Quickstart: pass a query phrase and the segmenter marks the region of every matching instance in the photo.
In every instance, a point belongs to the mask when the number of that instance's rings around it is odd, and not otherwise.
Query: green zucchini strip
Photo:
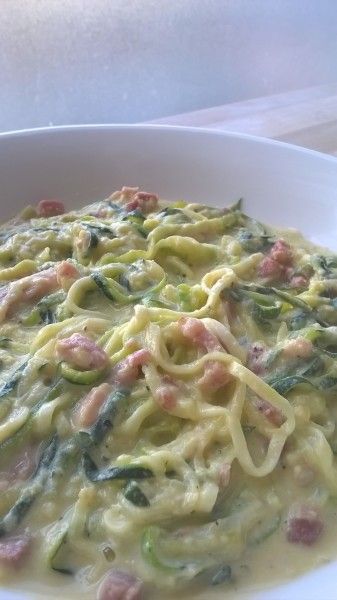
[[[66,363],[62,362],[61,364],[60,371],[63,378],[71,383],[78,385],[91,385],[95,383],[101,379],[106,371],[106,369],[99,369],[87,371],[82,371],[72,368]]]
[[[150,506],[150,502],[146,496],[142,491],[135,481],[130,480],[127,484],[124,490],[124,496],[127,500],[133,504],[138,507],[146,507]]]
[[[136,465],[129,465],[121,467],[112,467],[99,471],[96,465],[87,452],[83,452],[82,462],[85,474],[88,479],[93,482],[100,482],[116,480],[145,479],[153,477],[153,472],[149,469]]]
[[[44,485],[49,475],[49,470],[55,457],[59,442],[57,436],[54,436],[45,449],[42,454],[37,468],[31,479],[29,484],[25,486],[18,499],[8,513],[0,519],[0,538],[12,532],[19,525],[39,494],[43,491]]]
[[[6,396],[15,389],[21,377],[24,370],[28,363],[28,360],[25,360],[18,368],[13,371],[9,377],[9,378],[0,388],[0,399]]]
[[[96,422],[86,431],[80,431],[77,436],[79,445],[83,448],[88,448],[93,445],[98,444],[103,441],[104,437],[112,427],[114,419],[123,400],[129,395],[129,391],[126,389],[119,389],[110,394],[100,411]]]
[[[44,404],[56,398],[62,392],[63,388],[62,382],[59,379],[49,390],[45,396],[34,406],[33,406],[27,419],[20,429],[16,431],[13,435],[9,437],[0,444],[0,456],[2,460],[6,453],[12,449],[18,450],[27,439],[32,427],[34,416],[41,407]]]

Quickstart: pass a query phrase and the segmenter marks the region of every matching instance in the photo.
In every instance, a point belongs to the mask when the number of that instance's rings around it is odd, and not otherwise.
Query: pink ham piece
[[[180,329],[184,336],[188,340],[198,347],[202,348],[208,352],[217,351],[223,352],[224,349],[215,335],[207,329],[203,322],[195,318],[189,317],[183,317],[179,322]],[[198,383],[202,390],[207,393],[213,393],[225,385],[231,380],[231,376],[227,371],[224,365],[216,361],[206,361],[204,373]]]
[[[281,426],[285,419],[281,411],[268,402],[260,398],[256,398],[254,401],[254,404],[258,411],[262,413],[265,418],[271,423],[277,427]]]
[[[287,266],[291,265],[293,261],[293,255],[290,247],[288,243],[287,243],[282,239],[278,239],[274,244],[270,250],[269,254],[270,258],[282,265]]]
[[[25,449],[9,463],[7,470],[0,473],[0,490],[5,491],[8,487],[16,482],[27,480],[33,473],[37,465],[37,448],[30,446]]]
[[[116,570],[110,570],[107,574],[100,585],[97,594],[97,600],[141,600],[142,596],[143,583],[140,579],[122,571]]]
[[[283,355],[288,358],[307,358],[311,356],[313,352],[313,345],[311,341],[306,339],[302,337],[296,338],[298,339],[289,340],[286,344],[283,349]]]
[[[90,392],[82,399],[78,403],[74,410],[73,423],[76,427],[90,427],[97,420],[100,409],[104,404],[112,389],[112,386],[107,383],[102,383],[101,385],[92,388]]]
[[[56,270],[57,281],[59,285],[64,291],[68,291],[74,281],[80,277],[80,274],[77,268],[70,262],[66,261],[62,261],[57,265]]]
[[[58,286],[55,269],[47,269],[45,270],[23,278],[14,284],[11,285],[20,285],[20,293],[18,300],[26,303],[35,301],[56,290]]]
[[[31,275],[19,280],[20,287],[21,293],[18,299],[22,302],[32,302],[38,300],[44,296],[56,290],[58,286],[55,269],[48,269],[32,275]]]
[[[131,354],[118,364],[116,366],[113,372],[112,378],[115,383],[128,386],[134,383],[138,378],[140,374],[140,368],[151,360],[151,354],[148,350],[144,349],[140,349]]]
[[[290,286],[293,288],[306,288],[308,285],[308,279],[305,277],[301,275],[295,275],[290,278]]]
[[[20,568],[23,564],[25,559],[29,554],[31,543],[32,542],[31,538],[25,535],[21,535],[23,536],[19,536],[8,538],[0,542],[0,563],[7,567]]]
[[[64,214],[65,210],[64,204],[61,200],[55,199],[43,199],[38,202],[37,208],[37,215],[40,217],[50,217],[59,215]]]
[[[232,377],[228,372],[223,364],[219,362],[215,361],[206,361],[205,368],[203,376],[199,379],[198,383],[203,392],[210,393],[215,393],[219,389],[224,386],[231,381]]]
[[[287,523],[286,535],[289,542],[294,543],[299,543],[308,546],[314,544],[321,535],[323,531],[323,523],[315,509],[307,506],[300,506],[290,511]]]
[[[73,333],[70,337],[57,340],[55,348],[57,356],[59,359],[68,363],[73,367],[82,370],[86,370],[103,369],[108,365],[109,359],[105,351],[101,348],[91,339],[85,335],[78,333]]]
[[[2,293],[0,293],[0,320],[4,319],[8,314],[12,313],[17,306],[21,304],[29,304],[40,299],[44,296],[55,291],[58,287],[56,273],[54,269],[45,269],[47,270],[30,275],[12,283],[2,289]]]
[[[223,348],[220,343],[217,337],[207,329],[203,322],[196,318],[190,317],[184,317],[179,320],[178,324],[182,333],[184,337],[195,345],[210,352],[213,351],[223,351]]]
[[[176,407],[177,403],[177,399],[178,387],[176,383],[168,376],[166,375],[162,377],[161,383],[156,390],[154,395],[154,399],[163,410],[170,411]]]
[[[247,367],[254,373],[258,375],[265,373],[265,366],[264,364],[267,353],[267,349],[265,345],[259,342],[255,342],[249,346],[247,357]]]
[[[258,274],[261,278],[273,281],[283,279],[285,272],[283,265],[266,255],[262,260],[258,267]]]
[[[291,270],[289,267],[293,264],[293,255],[290,246],[284,240],[280,239],[274,243],[267,256],[264,257],[258,267],[258,273],[261,278],[273,281],[289,278]]]
[[[142,191],[138,191],[134,196],[131,201],[127,203],[125,208],[129,212],[139,209],[143,213],[149,213],[154,211],[157,209],[159,197],[155,194]]]

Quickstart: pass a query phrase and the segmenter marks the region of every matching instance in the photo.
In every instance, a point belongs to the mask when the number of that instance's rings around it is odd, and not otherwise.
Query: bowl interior
[[[337,220],[337,159],[277,142],[246,136],[194,129],[153,126],[86,126],[29,131],[0,136],[1,219],[6,219],[28,203],[34,203],[43,197],[59,197],[66,200],[69,206],[75,207],[105,196],[122,185],[138,185],[169,199],[181,198],[218,205],[226,205],[243,196],[247,212],[267,222],[283,226],[296,226],[314,241],[337,249],[335,232]]]
[[[337,159],[284,144],[246,136],[191,129],[148,126],[88,126],[39,130],[0,135],[0,178],[1,186],[0,219],[5,220],[29,203],[35,203],[43,197],[57,197],[65,200],[69,207],[76,207],[106,196],[123,185],[137,185],[168,199],[182,199],[221,206],[228,205],[243,196],[245,203],[246,211],[257,218],[275,225],[297,227],[314,242],[337,249]],[[295,597],[304,600],[335,597],[335,584],[336,564],[332,564],[282,586],[260,592],[247,592],[234,596],[263,600],[289,600]],[[0,594],[1,600],[13,597],[4,589]]]

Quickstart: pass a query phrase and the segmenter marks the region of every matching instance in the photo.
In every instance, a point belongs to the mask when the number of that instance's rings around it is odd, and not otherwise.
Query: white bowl
[[[275,225],[297,227],[313,241],[337,250],[337,159],[312,151],[265,139],[230,133],[188,128],[155,126],[104,125],[64,127],[0,134],[0,217],[3,221],[16,213],[19,209],[44,197],[55,197],[64,199],[70,207],[80,206],[94,199],[102,198],[123,185],[136,185],[170,199],[182,198],[207,204],[226,205],[241,197],[245,199],[245,208],[250,214]],[[259,592],[239,592],[235,597],[250,600],[309,600],[337,598],[336,586],[337,562],[311,572],[289,583]],[[21,592],[18,597],[3,589],[0,593],[0,600],[23,599]]]
[[[186,198],[205,203],[226,204],[242,196],[246,201],[246,209],[258,217],[275,224],[299,227],[315,241],[337,248],[336,228],[337,216],[337,159],[316,152],[269,140],[230,133],[178,127],[115,125],[63,127],[0,134],[0,168],[1,218],[6,219],[20,208],[43,197],[59,197],[69,201],[69,205],[78,206],[95,198],[101,198],[123,185],[138,185],[146,189],[157,191],[166,198]]]

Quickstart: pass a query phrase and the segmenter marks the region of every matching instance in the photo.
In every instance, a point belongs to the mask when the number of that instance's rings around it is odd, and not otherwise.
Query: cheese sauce
[[[279,583],[335,558],[337,491],[336,465],[337,335],[337,257],[310,244],[292,230],[279,232],[242,213],[241,203],[223,209],[180,202],[168,204],[137,188],[124,188],[107,199],[65,214],[61,201],[43,200],[0,228],[0,572],[2,584],[37,596],[110,600],[220,598]]]

